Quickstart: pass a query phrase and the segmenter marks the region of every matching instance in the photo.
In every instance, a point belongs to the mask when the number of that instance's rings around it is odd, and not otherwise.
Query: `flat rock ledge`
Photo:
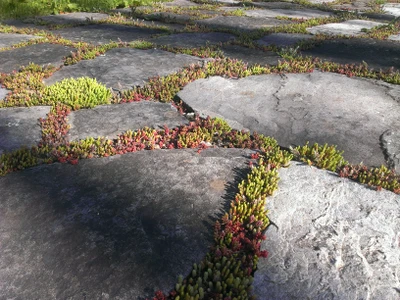
[[[149,77],[164,76],[177,71],[188,65],[204,61],[196,57],[182,54],[176,54],[156,49],[143,50],[128,48],[116,48],[108,51],[103,55],[91,60],[84,60],[74,65],[63,67],[60,71],[56,72],[44,82],[47,84],[52,84],[66,78],[91,77],[104,84],[108,87],[117,90],[126,90],[145,83]]]
[[[36,106],[34,107],[0,108],[0,155],[4,152],[18,149],[23,146],[30,147],[35,145],[41,140],[41,128],[38,121],[39,118],[46,118],[46,116],[50,111],[50,106]]]
[[[170,128],[186,124],[190,121],[178,113],[176,109],[169,104],[145,101],[130,103],[98,106],[92,109],[84,109],[72,112],[68,115],[68,120],[71,127],[68,134],[70,141],[82,139],[89,137],[107,137],[111,139],[117,138],[117,135],[129,130],[137,130],[146,127],[158,129],[162,129],[164,125]]]
[[[243,170],[248,170],[248,157],[251,152],[237,149],[208,149],[198,154],[195,149],[185,150],[165,150],[144,151],[105,158],[82,160],[76,165],[58,164],[44,165],[0,177],[0,188],[2,192],[0,204],[0,279],[0,299],[116,299],[125,300],[151,298],[158,289],[167,292],[173,288],[180,274],[187,275],[194,264],[202,260],[213,240],[213,225],[229,207],[229,203],[234,198],[238,182],[236,178],[244,178]]]
[[[277,193],[266,202],[272,224],[266,231],[267,238],[261,246],[270,252],[268,258],[260,261],[258,265],[259,270],[255,274],[253,290],[260,300],[301,299],[335,300],[352,299],[375,299],[390,300],[399,298],[400,284],[399,280],[400,268],[400,223],[398,219],[400,212],[400,196],[388,191],[375,191],[355,182],[339,177],[335,174],[298,163],[292,163],[291,167],[280,170],[280,181]]]
[[[215,77],[197,80],[187,85],[177,96],[197,112],[204,116],[219,117],[223,118],[235,129],[246,129],[276,138],[280,145],[286,147],[297,145],[302,145],[307,141],[313,143],[337,145],[339,150],[344,150],[344,158],[355,164],[362,162],[370,166],[379,166],[386,163],[385,156],[381,148],[380,136],[389,129],[400,128],[400,86],[392,85],[379,81],[356,78],[350,78],[343,75],[316,71],[308,74],[290,74],[282,75],[274,74],[255,76],[239,79],[225,79],[221,77]]]

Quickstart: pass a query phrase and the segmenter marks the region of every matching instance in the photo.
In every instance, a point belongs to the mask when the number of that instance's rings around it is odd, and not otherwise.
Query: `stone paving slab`
[[[389,129],[400,128],[400,86],[387,84],[378,81],[355,78],[349,78],[343,75],[315,71],[309,74],[292,74],[280,75],[276,74],[253,76],[237,80],[215,77],[197,80],[187,85],[183,90],[178,93],[178,97],[197,112],[204,116],[223,117],[233,128],[246,129],[274,137],[281,146],[288,147],[292,145],[304,145],[306,141],[313,143],[337,145],[339,150],[343,150],[345,159],[356,164],[362,161],[369,166],[379,166],[386,163],[385,156],[381,148],[380,136]]]
[[[221,49],[226,57],[229,57],[234,59],[238,59],[248,63],[250,65],[258,64],[261,65],[277,65],[279,60],[280,56],[275,53],[271,51],[265,52],[260,50],[243,47],[236,45],[230,45],[226,46],[223,46]]]
[[[79,24],[86,23],[89,21],[97,21],[104,20],[108,18],[108,14],[99,13],[79,12],[75,12],[73,13],[62,14],[54,15],[42,16],[38,19],[40,19],[47,22],[57,24]]]
[[[128,48],[116,48],[106,52],[104,56],[100,56],[92,60],[85,60],[73,65],[64,67],[45,80],[45,84],[51,84],[66,78],[75,78],[87,76],[93,78],[111,88],[118,90],[123,90],[130,89],[138,85],[142,85],[147,81],[149,77],[164,76],[177,71],[185,66],[204,61],[196,57],[182,54],[175,54],[157,49],[143,50]]]
[[[36,107],[10,108],[0,108],[0,155],[4,152],[8,152],[25,146],[29,147],[37,144],[41,138],[41,128],[38,121],[39,118],[45,118],[50,111],[50,106],[34,106]]]
[[[4,99],[6,97],[9,92],[9,90],[7,90],[7,89],[0,86],[0,101]]]
[[[307,28],[307,31],[313,34],[341,35],[349,35],[347,36],[355,35],[359,35],[366,34],[361,29],[371,29],[377,26],[384,25],[384,23],[362,20],[350,20],[340,23],[333,23],[315,26],[316,27]]]
[[[400,173],[400,132],[398,128],[393,128],[386,131],[383,135],[382,133],[381,139],[382,147],[386,156],[387,156],[388,164],[391,168],[395,169],[396,173]]]
[[[166,36],[163,36],[149,40],[152,42],[159,45],[168,45],[173,47],[194,48],[203,46],[212,45],[229,42],[235,39],[234,35],[226,33],[214,32],[208,33],[184,33],[174,34]]]
[[[0,48],[9,47],[16,44],[23,42],[29,41],[35,39],[39,39],[42,37],[32,35],[20,34],[0,33]]]
[[[241,1],[233,0],[215,0],[216,3],[221,4],[228,6],[236,6],[241,4],[242,3]]]
[[[340,4],[332,5],[332,8],[336,10],[341,10],[353,12],[362,12],[371,10],[371,5],[370,7],[371,1],[369,0],[353,0],[355,1],[351,1],[351,3],[344,3]],[[317,1],[321,1],[322,0],[315,0]],[[332,0],[327,0],[330,1]]]
[[[181,14],[166,12],[155,12],[157,13],[153,13],[145,15],[146,20],[164,21],[170,23],[168,22],[172,22],[189,23],[194,17],[189,15]]]
[[[149,39],[153,35],[165,33],[165,31],[161,30],[152,29],[129,26],[116,25],[112,24],[101,24],[97,25],[91,25],[76,27],[66,28],[57,30],[53,30],[52,33],[62,36],[64,38],[77,42],[84,42],[91,43],[96,45],[110,43],[110,41],[116,41],[129,42],[134,40],[145,39]]]
[[[284,47],[291,46],[303,40],[311,39],[314,38],[312,35],[302,34],[278,33],[273,33],[263,37],[256,41],[259,44],[265,46],[275,45],[279,47]]]
[[[280,178],[278,192],[267,201],[268,216],[273,223],[266,231],[267,238],[261,246],[269,252],[268,258],[259,261],[253,285],[253,293],[260,296],[256,299],[329,299],[333,300],[354,299],[378,299],[387,300],[398,299],[400,286],[398,278],[400,254],[399,242],[400,236],[400,224],[397,219],[400,214],[400,196],[388,191],[377,192],[347,179],[340,178],[335,174],[297,163],[292,163],[291,168],[279,170]]]
[[[285,20],[280,20],[271,18],[265,19],[247,17],[227,16],[219,16],[209,19],[194,21],[200,25],[205,25],[212,28],[221,28],[237,30],[246,31],[257,29],[265,28],[282,25],[291,24],[292,22]]]
[[[146,127],[161,129],[165,126],[171,128],[182,125],[188,124],[188,120],[180,114],[177,111],[171,104],[146,101],[137,102],[114,105],[106,105],[98,106],[92,109],[84,109],[72,112],[68,116],[68,122],[71,126],[68,135],[70,141],[74,140],[83,139],[89,137],[106,137],[112,139],[117,138],[117,135],[129,130],[137,130]]]
[[[185,0],[175,0],[171,2],[164,2],[163,5],[167,7],[189,7],[200,6],[200,4],[191,1]]]
[[[377,70],[381,69],[386,70],[393,66],[396,69],[400,69],[400,43],[394,41],[367,39],[343,39],[327,40],[317,47],[301,52],[305,55],[311,55],[326,60],[344,64],[350,64],[354,63],[359,64],[364,61],[368,63],[368,66]]]
[[[156,290],[170,291],[174,286],[180,273],[186,275],[191,269],[193,264],[202,260],[213,241],[213,225],[229,207],[229,202],[234,198],[237,183],[234,178],[244,178],[243,170],[248,168],[247,156],[251,152],[235,149],[208,149],[199,154],[193,150],[166,150],[144,151],[106,158],[82,160],[77,165],[63,164],[44,165],[8,175],[0,178],[2,197],[0,204],[0,238],[2,242],[0,250],[0,298],[5,299],[140,299],[153,297]]]
[[[43,66],[51,64],[57,67],[63,65],[63,58],[69,55],[75,48],[61,45],[53,44],[42,43],[44,44],[36,44],[21,48],[4,51],[0,51],[0,72],[6,73],[10,73],[14,70],[18,70],[22,66],[27,66],[30,62]]]
[[[13,26],[17,28],[28,28],[41,30],[45,30],[46,28],[46,26],[42,25],[34,24],[35,20],[33,17],[32,19],[20,20],[12,20],[14,19],[4,20],[0,22],[6,25]]]
[[[382,6],[382,10],[387,14],[394,15],[392,16],[400,17],[400,3],[387,3]]]
[[[302,6],[298,4],[289,2],[282,1],[279,1],[275,2],[252,2],[251,5],[252,6],[260,8],[275,9],[295,9],[302,8]]]
[[[245,15],[250,17],[259,18],[275,18],[279,16],[283,16],[291,18],[300,19],[323,18],[333,16],[334,14],[330,12],[326,12],[318,10],[312,9],[303,9],[299,10],[285,9],[264,9],[262,10],[249,10],[245,11]]]

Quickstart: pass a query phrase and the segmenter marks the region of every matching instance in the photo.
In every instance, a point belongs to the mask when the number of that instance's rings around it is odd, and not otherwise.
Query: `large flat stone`
[[[279,188],[276,194],[267,201],[268,214],[273,224],[266,231],[267,238],[261,246],[270,252],[268,258],[260,260],[253,285],[254,294],[259,295],[258,299],[317,299],[321,300],[366,299],[378,299],[387,300],[398,299],[400,287],[398,276],[400,269],[400,223],[398,219],[400,212],[400,196],[388,191],[378,192],[346,179],[341,178],[332,173],[296,163],[289,168],[280,170]]]
[[[39,166],[0,178],[0,189],[2,193],[0,204],[0,279],[0,299],[141,299],[153,297],[155,290],[170,291],[175,285],[179,274],[186,276],[194,263],[201,262],[213,241],[213,226],[216,219],[221,217],[235,195],[237,183],[234,178],[244,178],[243,169],[247,169],[246,151],[234,149],[209,149],[198,154],[196,150],[146,151],[100,159],[81,160],[78,165],[56,164]]]
[[[4,99],[7,95],[9,91],[8,89],[7,91],[7,89],[0,86],[0,101]]]
[[[275,18],[281,16],[298,19],[322,18],[333,16],[333,13],[312,9],[301,9],[297,10],[289,9],[281,9],[271,9],[253,10],[249,10],[245,11],[245,15],[250,17],[259,18]]]
[[[42,66],[49,65],[59,66],[63,65],[63,58],[71,53],[74,49],[74,48],[66,46],[54,44],[45,44],[39,44],[31,45],[26,47],[9,50],[0,52],[0,72],[6,73],[10,73],[14,70],[18,70],[22,66],[27,66],[31,62]]]
[[[400,69],[400,58],[399,56],[400,46],[399,42],[383,40],[367,39],[362,39],[338,39],[325,41],[320,45],[309,50],[303,51],[301,52],[305,55],[309,55],[326,60],[344,64],[359,64],[363,62],[367,62],[368,66],[377,70],[386,70],[392,66],[396,69]]]
[[[381,139],[382,147],[384,150],[387,157],[388,163],[389,166],[393,169],[399,174],[400,174],[400,131],[396,128],[392,128],[394,129],[390,129],[383,134],[382,133]]]
[[[167,12],[156,12],[149,14],[145,15],[145,18],[149,20],[162,21],[175,23],[189,23],[192,19],[193,17],[189,15]]]
[[[170,128],[189,123],[188,120],[177,112],[170,104],[143,101],[116,105],[106,105],[98,106],[92,109],[84,109],[72,112],[69,114],[68,118],[71,128],[68,135],[70,140],[83,139],[87,137],[98,137],[103,136],[112,139],[117,137],[117,135],[129,130],[136,130],[145,127],[149,127],[159,129],[165,125]]]
[[[333,23],[315,26],[306,30],[312,34],[316,34],[339,35],[345,35],[349,36],[354,35],[359,35],[366,34],[361,29],[371,29],[377,26],[384,25],[384,23],[362,20],[350,20],[340,23]]]
[[[187,85],[178,95],[182,100],[196,111],[203,115],[216,116],[226,119],[231,126],[240,129],[246,128],[267,135],[275,137],[281,146],[302,145],[307,141],[337,145],[339,150],[344,150],[344,157],[352,163],[358,163],[362,161],[367,165],[380,165],[385,163],[385,158],[380,146],[380,136],[388,129],[399,128],[400,124],[400,86],[386,84],[382,82],[357,78],[349,78],[343,75],[315,71],[309,74],[294,74],[280,75],[276,74],[253,76],[237,80],[215,77],[197,80]]]
[[[106,52],[105,55],[92,60],[85,60],[73,65],[64,67],[59,71],[53,74],[50,78],[45,81],[48,85],[66,78],[76,78],[86,76],[94,78],[111,88],[118,90],[126,90],[138,85],[143,85],[146,80],[150,77],[159,76],[164,76],[179,70],[185,66],[203,61],[201,59],[187,55],[179,54],[175,54],[157,49],[143,50],[128,48],[117,48]]]
[[[271,18],[265,19],[247,17],[229,16],[218,16],[210,19],[200,20],[195,22],[200,25],[205,25],[212,28],[223,28],[233,30],[239,30],[246,31],[276,26],[288,24],[291,24],[291,22],[286,20],[280,20]]]
[[[276,1],[274,2],[251,2],[250,6],[269,9],[299,9],[303,8],[302,6],[296,3],[281,1]]]
[[[57,24],[79,24],[86,23],[89,21],[97,21],[104,20],[108,18],[108,14],[99,13],[79,12],[76,12],[72,13],[54,15],[42,16],[39,18],[47,22]]]
[[[140,39],[149,39],[152,35],[164,33],[165,31],[153,29],[144,28],[129,26],[125,26],[109,24],[101,24],[97,25],[90,25],[77,27],[73,27],[56,30],[52,31],[52,33],[62,36],[64,38],[77,42],[85,42],[95,44],[105,44],[111,41],[119,42],[117,41],[128,42]]]
[[[37,107],[21,108],[0,108],[0,155],[6,151],[10,151],[21,148],[23,146],[29,147],[37,144],[41,138],[41,128],[38,121],[39,118],[46,118],[46,116],[50,111],[50,107],[46,106],[35,106]]]
[[[273,52],[269,51],[263,51],[256,49],[248,48],[236,45],[226,45],[228,46],[223,46],[221,50],[222,50],[225,56],[230,58],[242,60],[250,65],[258,64],[261,65],[277,65],[279,60],[280,56]]]
[[[382,6],[382,10],[387,14],[394,15],[392,16],[400,17],[400,3],[387,3]]]
[[[173,0],[175,1],[168,2],[164,2],[163,5],[167,7],[190,7],[199,6],[200,4],[193,2],[192,2],[188,0]]]
[[[350,3],[346,1],[345,2],[333,5],[331,7],[336,10],[341,10],[353,12],[361,12],[370,11],[371,9],[371,1],[369,0],[354,0],[350,2]],[[322,1],[320,0],[311,0],[314,1]],[[331,2],[331,0],[329,0],[325,2]]]
[[[194,48],[208,45],[224,43],[235,39],[235,36],[231,34],[215,32],[208,33],[186,33],[174,34],[160,37],[150,40],[154,43],[160,45],[167,45],[175,47]]]
[[[37,36],[22,34],[1,33],[0,33],[0,48],[9,47],[16,44],[23,42],[25,42],[34,39],[38,39],[42,37]]]
[[[280,33],[272,33],[257,40],[257,43],[261,45],[266,46],[274,45],[280,47],[285,47],[293,45],[303,40],[305,40],[313,38],[313,36],[312,35],[302,34]]]

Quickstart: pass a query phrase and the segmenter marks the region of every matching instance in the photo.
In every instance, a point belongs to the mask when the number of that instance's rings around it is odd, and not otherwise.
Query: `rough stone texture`
[[[2,20],[2,23],[6,25],[13,26],[17,28],[29,28],[34,29],[45,30],[46,28],[46,26],[34,24],[32,23],[36,20],[35,19],[31,19],[17,20],[10,19],[8,20]]]
[[[91,25],[76,27],[66,28],[52,31],[53,34],[57,34],[67,39],[78,42],[86,42],[96,44],[105,44],[111,41],[116,41],[129,42],[135,40],[143,39],[147,39],[156,34],[164,33],[166,31],[152,29],[135,27],[131,26],[125,26],[109,24],[102,24],[98,25]]]
[[[153,292],[159,289],[167,292],[173,288],[179,274],[187,275],[193,265],[204,257],[213,239],[213,224],[226,210],[236,191],[237,182],[235,178],[243,178],[247,169],[247,151],[232,149],[209,149],[198,154],[196,150],[146,151],[100,159],[81,160],[78,165],[57,164],[45,165],[0,177],[0,189],[2,193],[0,204],[0,237],[1,241],[0,256],[0,299],[138,299],[154,296]]]
[[[273,33],[263,37],[257,41],[258,44],[266,46],[275,45],[279,47],[284,47],[293,45],[301,41],[301,40],[305,40],[313,38],[313,35],[301,34],[279,33]]]
[[[25,146],[29,147],[37,144],[41,138],[41,128],[38,122],[38,118],[45,118],[50,111],[50,107],[46,106],[34,106],[36,107],[22,108],[0,108],[0,155],[5,151],[11,151]]]
[[[176,6],[181,7],[188,7],[199,6],[200,4],[186,0],[175,0],[171,2],[164,2],[163,5],[168,7],[172,7]]]
[[[281,57],[275,53],[270,51],[266,52],[257,49],[253,49],[239,46],[235,45],[230,45],[228,46],[222,46],[222,50],[225,56],[228,57],[241,60],[248,63],[250,65],[258,64],[261,65],[278,65],[278,59]]]
[[[254,294],[259,295],[258,299],[313,299],[317,300],[370,299],[390,300],[399,298],[400,283],[398,277],[400,273],[400,223],[398,219],[400,212],[400,196],[388,191],[378,192],[346,179],[341,178],[334,174],[305,165],[296,165],[280,171],[279,191],[267,201],[269,217],[273,223],[266,231],[267,238],[261,246],[270,252],[268,258],[259,262],[253,285]]]
[[[235,6],[242,3],[240,2],[242,1],[230,0],[215,0],[215,2],[221,4],[229,6],[230,5]]]
[[[377,26],[384,25],[384,23],[362,20],[349,20],[342,23],[333,23],[315,26],[316,27],[307,28],[307,31],[313,34],[317,34],[340,35],[349,35],[347,36],[355,35],[359,35],[366,34],[361,31],[363,28],[370,29]]]
[[[333,2],[336,0],[310,0],[309,2],[314,4],[318,4],[327,3]]]
[[[392,35],[388,37],[388,40],[396,41],[400,41],[400,34],[396,35]]]
[[[400,17],[400,3],[387,3],[382,6],[382,10],[386,13],[397,17]]]
[[[345,10],[353,12],[362,12],[371,10],[371,1],[369,0],[354,0],[356,1],[351,1],[351,3],[348,3],[333,5],[332,8],[338,10]],[[321,0],[316,0],[319,1]],[[332,0],[328,0],[330,1]]]
[[[286,20],[280,20],[271,18],[267,19],[253,18],[248,17],[226,16],[218,16],[210,19],[200,20],[195,22],[201,25],[205,25],[212,28],[222,28],[239,30],[246,31],[263,28],[276,26],[288,24],[291,24],[291,22]]]
[[[2,33],[0,33],[0,48],[6,47],[10,47],[11,46],[19,43],[28,41],[34,39],[38,39],[42,37],[37,36],[22,34]]]
[[[295,9],[302,8],[302,6],[301,5],[289,2],[253,2],[252,1],[251,6],[263,8],[272,9]]]
[[[52,44],[36,44],[25,47],[0,52],[0,72],[6,73],[10,73],[14,70],[18,70],[22,66],[26,66],[32,62],[36,64],[44,66],[50,64],[58,67],[59,66],[63,65],[63,57],[67,56],[75,49],[67,46]]]
[[[143,85],[146,80],[150,77],[167,75],[191,64],[201,62],[201,59],[187,55],[179,54],[175,54],[168,52],[155,49],[147,50],[143,50],[127,48],[117,48],[106,52],[104,56],[97,57],[97,59],[81,61],[74,65],[65,67],[53,74],[50,78],[45,81],[48,85],[66,78],[74,77],[75,78],[86,76],[95,78],[107,86],[119,90],[126,90],[138,85]]]
[[[288,9],[265,9],[261,10],[249,10],[245,11],[245,15],[250,17],[259,18],[274,18],[279,16],[283,16],[291,18],[301,19],[320,18],[333,16],[333,13],[329,12],[319,11],[321,10],[307,9],[296,10]]]
[[[386,155],[388,161],[388,165],[392,168],[399,174],[400,174],[400,132],[396,129],[392,130],[389,130],[384,133],[381,137],[382,148],[383,148]]]
[[[238,80],[215,77],[197,80],[187,85],[178,95],[182,100],[196,111],[203,115],[216,116],[226,119],[231,126],[238,129],[246,128],[270,136],[275,137],[281,146],[302,145],[307,141],[337,145],[339,150],[344,150],[344,157],[352,163],[358,163],[362,161],[367,165],[380,165],[386,163],[380,145],[380,137],[386,130],[400,127],[400,86],[387,84],[377,81],[355,78],[349,78],[344,75],[316,72],[308,74],[266,75],[252,76]]]
[[[0,86],[0,100],[3,100],[7,95],[9,91],[8,89],[7,91],[7,89]]]
[[[94,21],[98,21],[103,20],[108,18],[108,14],[97,13],[79,12],[75,12],[73,13],[62,14],[54,15],[42,16],[38,19],[42,19],[44,21],[57,24],[76,24],[87,23],[87,22],[92,20]]]
[[[164,103],[148,102],[145,101],[115,105],[106,105],[98,106],[92,109],[84,109],[71,112],[68,118],[71,128],[68,134],[70,140],[83,139],[87,137],[98,137],[102,136],[110,138],[117,138],[117,135],[129,130],[136,130],[146,126],[159,129],[165,125],[170,128],[188,123],[188,120],[177,112],[170,104]]]
[[[235,36],[231,34],[215,32],[211,32],[209,33],[186,33],[174,34],[166,36],[159,37],[151,40],[151,42],[161,45],[167,45],[175,47],[194,48],[208,45],[224,43],[235,39]]]
[[[191,21],[194,16],[187,15],[167,12],[155,12],[157,13],[153,13],[145,15],[146,19],[150,20],[163,21],[168,22],[187,23]]]
[[[386,70],[392,66],[396,69],[400,69],[400,59],[399,55],[400,47],[400,43],[391,41],[368,39],[338,39],[334,40],[324,41],[321,45],[306,51],[302,51],[303,54],[318,57],[322,59],[344,64],[350,64],[354,63],[359,64],[363,62],[367,62],[368,66],[377,70],[381,69]]]

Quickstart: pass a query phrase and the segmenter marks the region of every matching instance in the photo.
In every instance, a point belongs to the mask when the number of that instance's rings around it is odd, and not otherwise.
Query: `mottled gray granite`
[[[99,13],[79,12],[73,12],[75,13],[70,13],[54,15],[42,16],[38,18],[40,19],[47,22],[57,24],[77,24],[86,23],[93,20],[94,21],[98,21],[103,20],[108,18],[108,14]]]
[[[169,35],[156,38],[149,40],[152,42],[159,45],[167,45],[175,47],[193,48],[210,45],[224,43],[235,39],[235,36],[231,34],[225,33],[213,32],[208,33],[182,33]]]
[[[316,26],[306,29],[312,34],[316,34],[339,35],[349,35],[347,36],[356,35],[361,35],[365,34],[361,29],[371,29],[377,26],[384,25],[384,23],[377,22],[373,21],[361,20],[350,20],[340,23],[332,23],[321,25]]]
[[[284,47],[291,46],[303,40],[307,40],[315,37],[311,36],[313,35],[302,34],[280,33],[273,33],[268,35],[267,35],[257,40],[257,43],[261,45],[266,46],[274,45],[280,47]]]
[[[334,14],[330,12],[323,11],[312,9],[299,9],[297,10],[276,8],[276,9],[249,10],[245,11],[245,15],[250,17],[259,18],[275,18],[281,16],[298,19],[322,18],[333,16]]]
[[[39,39],[42,37],[38,36],[23,34],[1,33],[0,33],[0,48],[9,47],[16,44],[23,42],[29,41],[35,39]]]

